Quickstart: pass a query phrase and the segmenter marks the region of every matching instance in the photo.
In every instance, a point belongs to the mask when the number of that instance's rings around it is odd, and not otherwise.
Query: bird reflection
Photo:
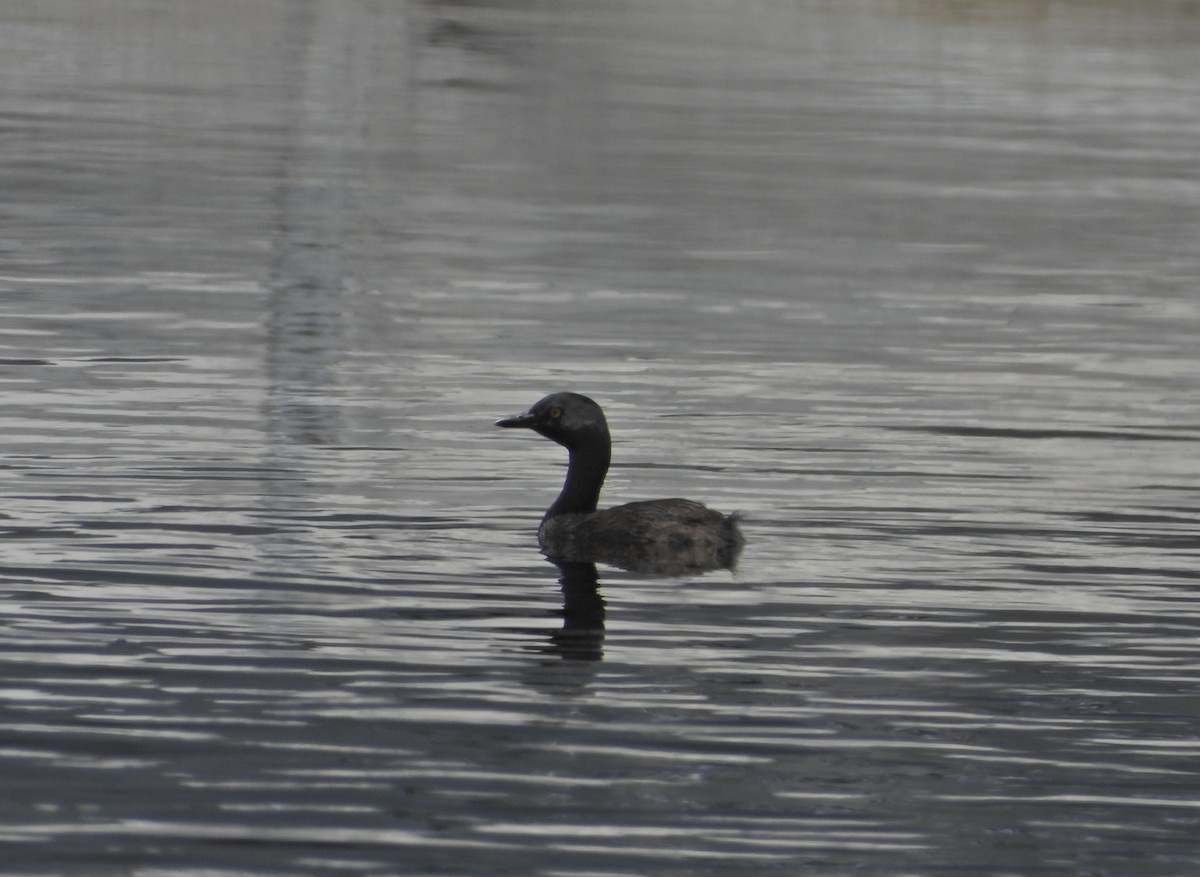
[[[731,567],[735,557],[717,556],[681,556],[677,553],[673,556],[650,556],[638,557],[626,554],[618,558],[571,559],[547,557],[558,569],[562,596],[562,627],[550,633],[547,640],[529,650],[558,659],[531,664],[524,673],[526,684],[555,696],[579,696],[593,683],[603,658],[606,633],[606,603],[600,592],[597,560],[630,570],[658,575],[678,575]]]
[[[672,576],[732,568],[737,553],[706,551],[669,551],[661,549],[657,550],[626,551],[618,554],[600,553],[593,557],[547,557],[558,569],[563,602],[563,626],[550,635],[550,644],[543,650],[569,660],[598,661],[602,659],[605,634],[606,603],[600,592],[597,561],[631,571],[661,576]]]
[[[598,589],[599,576],[595,563],[580,561],[553,561],[559,570],[559,577],[563,598],[563,627],[550,635],[550,643],[546,650],[568,660],[598,661],[602,658],[605,635],[605,602]]]

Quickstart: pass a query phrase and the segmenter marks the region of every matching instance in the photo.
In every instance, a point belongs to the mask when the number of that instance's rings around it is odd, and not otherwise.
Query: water
[[[478,4],[331,2],[173,4],[28,0],[0,12],[4,107],[0,368],[4,399],[0,668],[0,871],[13,874],[902,875],[1184,875],[1200,866],[1198,507],[1197,263],[1200,19],[1187,3],[928,2]],[[604,568],[563,575],[538,555],[533,532],[563,473],[560,448],[490,426],[555,388],[586,392],[604,403],[617,438],[607,501],[685,494],[745,514],[748,545],[736,572],[665,580]]]

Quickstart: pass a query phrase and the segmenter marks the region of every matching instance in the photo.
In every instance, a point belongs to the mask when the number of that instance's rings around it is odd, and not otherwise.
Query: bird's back
[[[546,555],[563,559],[588,558],[631,569],[641,569],[671,574],[733,566],[744,541],[737,522],[737,515],[724,515],[692,500],[672,498],[634,502],[587,514],[568,514],[545,518],[539,531],[539,540]]]

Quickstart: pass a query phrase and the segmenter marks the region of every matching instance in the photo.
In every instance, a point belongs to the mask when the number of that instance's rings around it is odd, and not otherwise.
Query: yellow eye
[[[551,419],[559,419],[562,415],[562,409],[558,407],[554,407],[549,410],[549,415]]]

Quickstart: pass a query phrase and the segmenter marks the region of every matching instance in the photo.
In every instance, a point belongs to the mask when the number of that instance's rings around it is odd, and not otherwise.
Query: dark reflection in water
[[[488,2],[26,0],[0,5],[5,197],[0,208],[0,382],[4,416],[0,523],[0,869],[32,874],[540,874],[1183,876],[1199,868],[1198,633],[1196,145],[1200,140],[1200,17],[1190,3],[821,0],[555,4]],[[734,571],[653,576],[584,562],[547,565],[530,542],[545,505],[530,476],[562,464],[558,450],[496,442],[489,415],[566,385],[603,399],[622,424],[610,485],[624,499],[687,494],[745,514],[750,546]]]
[[[598,660],[602,659],[605,630],[605,602],[599,590],[599,575],[594,562],[554,562],[560,572],[559,580],[563,598],[563,627],[551,635],[550,650],[566,660]]]

